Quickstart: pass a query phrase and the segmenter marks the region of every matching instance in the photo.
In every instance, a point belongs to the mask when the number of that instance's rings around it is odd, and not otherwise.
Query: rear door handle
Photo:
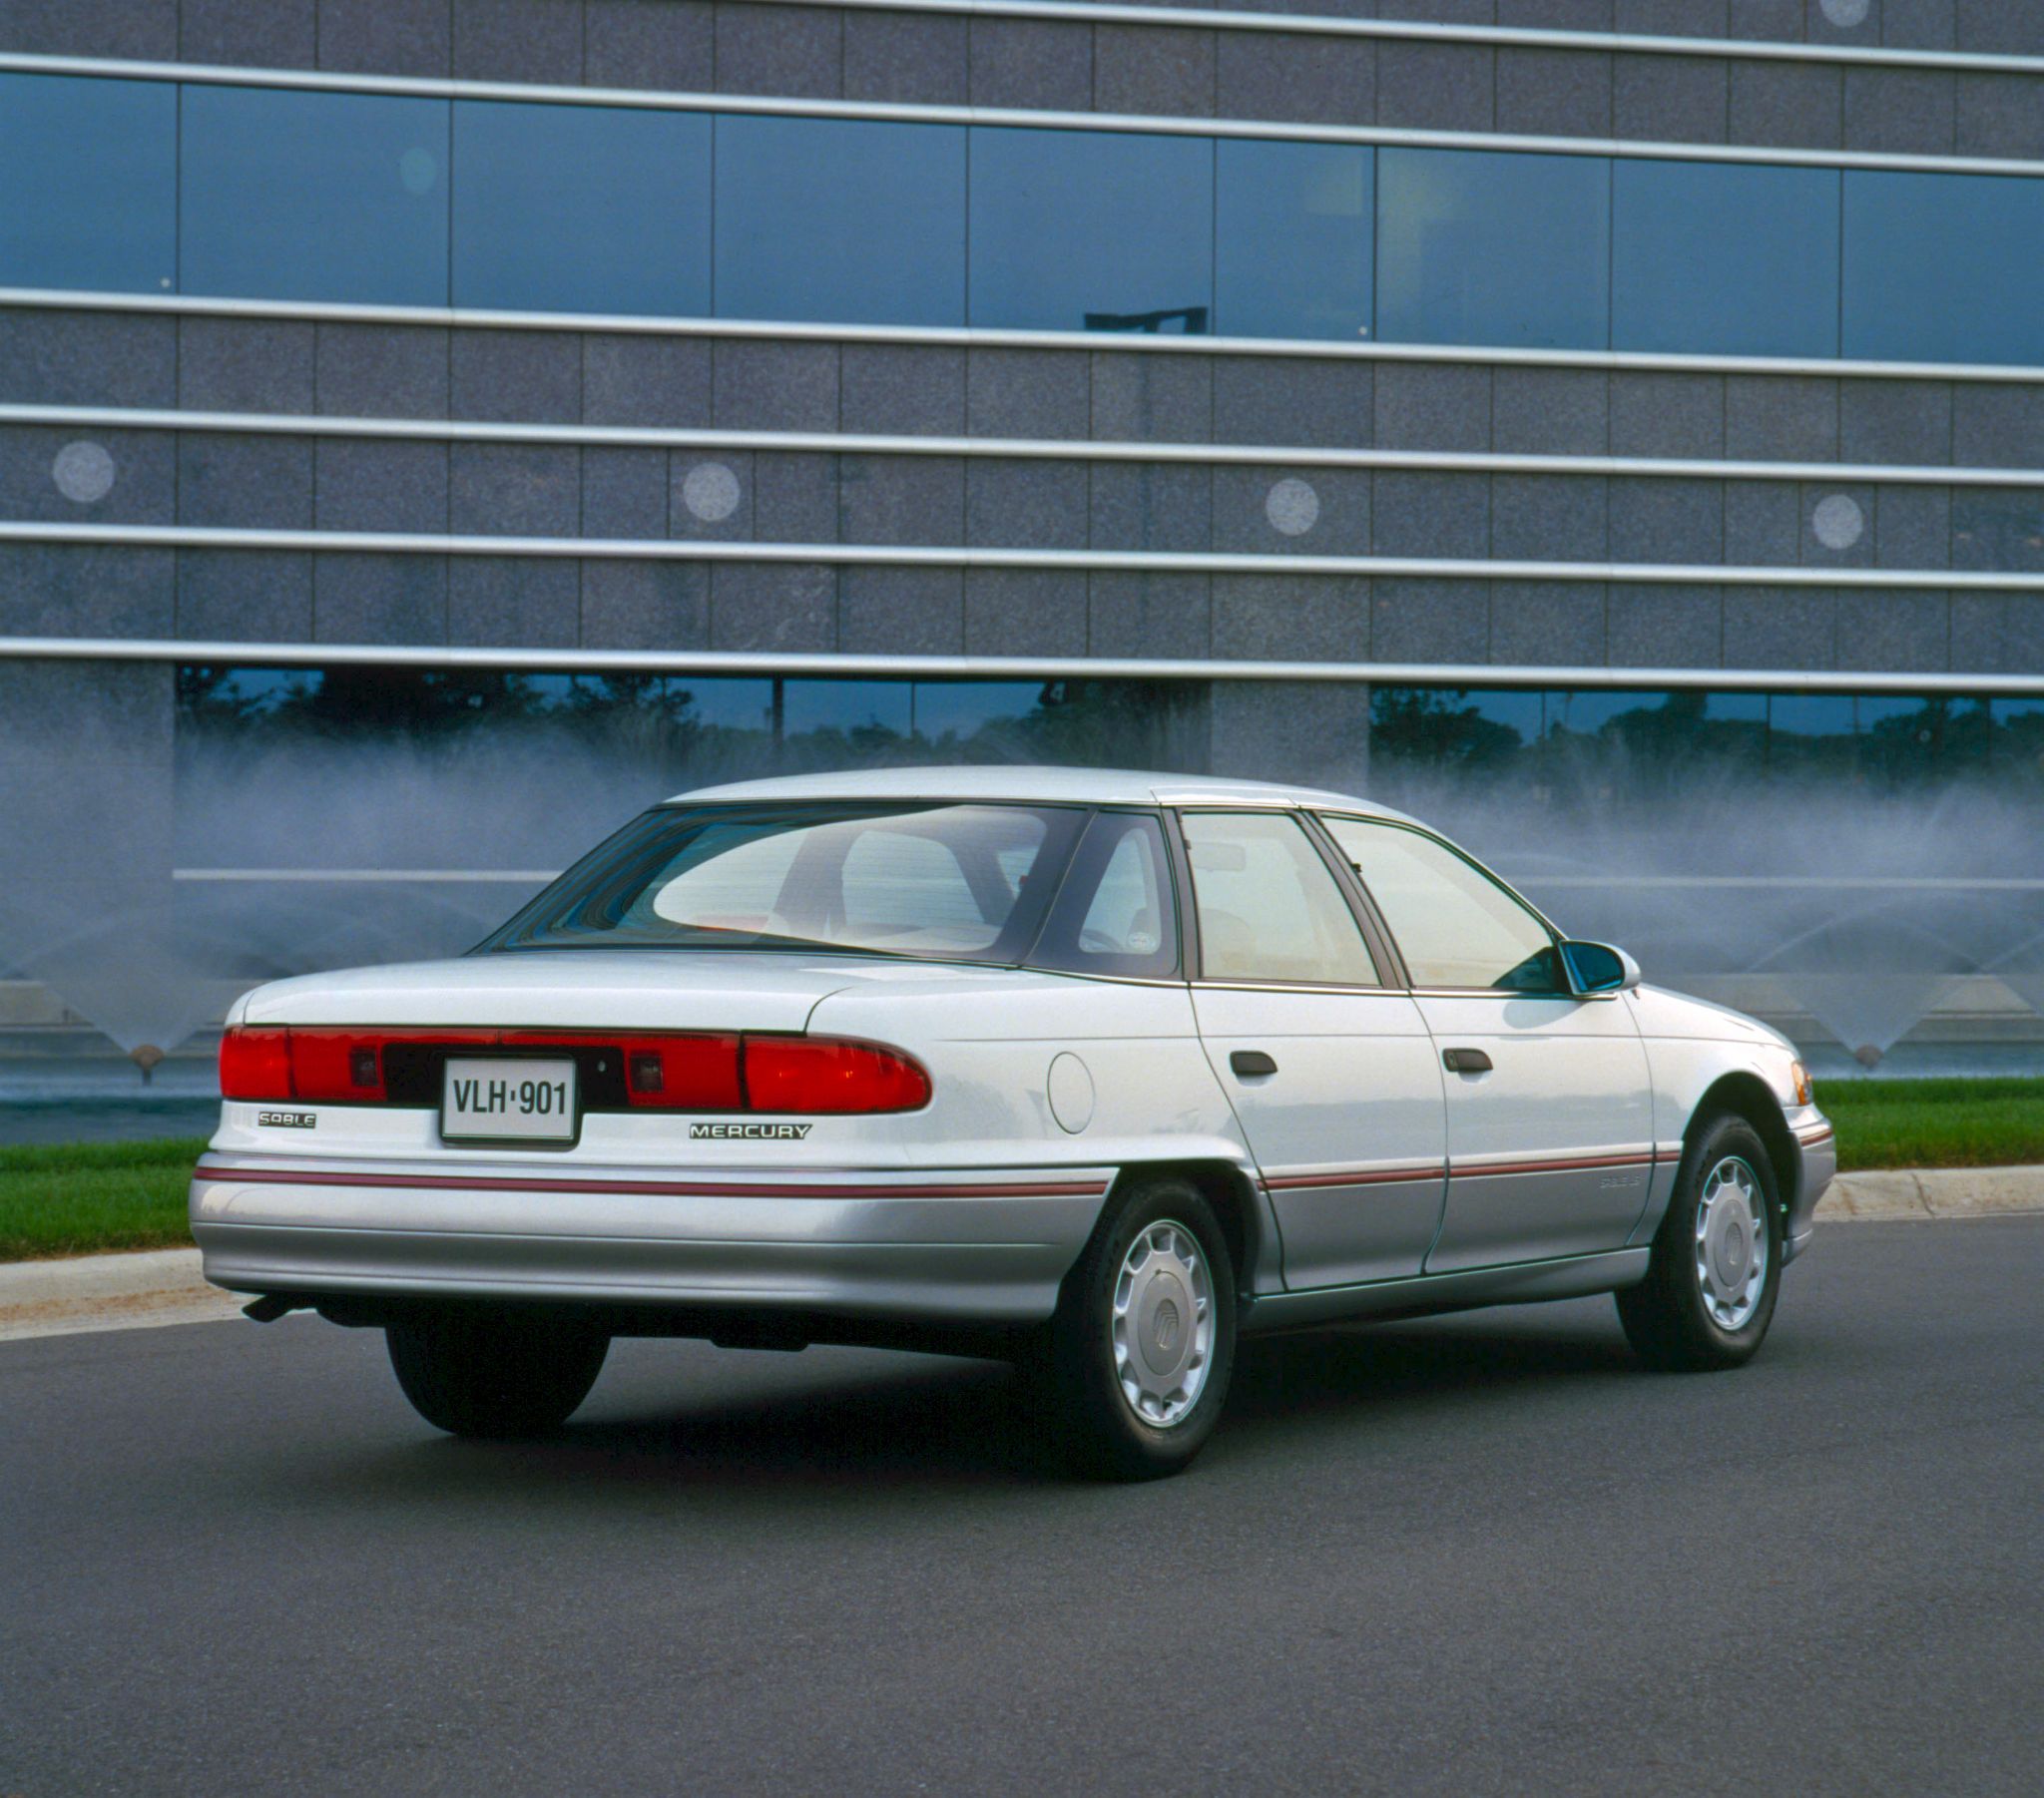
[[[1231,1053],[1229,1060],[1231,1069],[1239,1077],[1250,1078],[1276,1075],[1278,1066],[1269,1054],[1256,1050],[1238,1050]]]
[[[1483,1073],[1492,1071],[1493,1064],[1488,1054],[1478,1049],[1462,1048],[1451,1048],[1443,1051],[1442,1060],[1447,1071],[1458,1073]]]

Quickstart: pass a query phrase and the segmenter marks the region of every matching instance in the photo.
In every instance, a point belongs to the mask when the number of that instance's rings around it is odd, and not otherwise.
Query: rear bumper
[[[214,1154],[202,1159],[191,1188],[191,1218],[208,1280],[237,1292],[376,1297],[502,1299],[952,1324],[1024,1325],[1050,1316],[1061,1281],[1093,1229],[1114,1170],[1076,1167],[822,1172],[770,1176],[755,1170],[689,1172],[497,1162],[461,1166],[294,1160]]]
[[[1784,1263],[1793,1260],[1808,1244],[1813,1233],[1813,1217],[1816,1206],[1835,1175],[1837,1162],[1835,1136],[1828,1122],[1800,1127],[1794,1133],[1798,1163],[1794,1197],[1787,1224]]]

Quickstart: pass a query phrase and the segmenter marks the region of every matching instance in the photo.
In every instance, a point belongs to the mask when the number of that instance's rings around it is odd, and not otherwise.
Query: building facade
[[[221,860],[179,771],[180,746],[325,714],[416,730],[454,715],[656,717],[664,773],[943,752],[1130,759],[1386,786],[1446,769],[1486,769],[1551,803],[1616,803],[1695,763],[1854,795],[1986,780],[2005,795],[2044,787],[2044,0],[1301,0],[1282,13],[977,0],[0,0],[0,652],[17,770],[84,704],[110,718],[99,759],[154,802],[152,867]],[[23,639],[204,647],[136,663],[43,661]],[[539,652],[516,682],[432,666],[450,652]],[[628,650],[670,657],[673,678],[594,666]],[[2027,912],[1968,966],[2018,952]]]

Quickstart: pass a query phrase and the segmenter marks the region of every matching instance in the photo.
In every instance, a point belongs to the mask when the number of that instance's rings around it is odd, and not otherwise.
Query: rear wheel
[[[600,1331],[543,1317],[453,1310],[424,1312],[386,1327],[386,1342],[397,1380],[407,1399],[426,1421],[456,1436],[499,1439],[532,1436],[557,1428],[578,1408],[592,1387],[606,1358],[610,1338]]]
[[[1219,1420],[1233,1365],[1236,1320],[1235,1273],[1224,1233],[1206,1199],[1187,1181],[1161,1178],[1132,1186],[1109,1212],[1066,1279],[1040,1369],[1041,1396],[1078,1469],[1104,1479],[1147,1480],[1175,1474],[1191,1462]]]
[[[1773,1168],[1764,1143],[1744,1117],[1722,1116],[1705,1124],[1686,1150],[1669,1207],[1655,1238],[1646,1281],[1615,1294],[1621,1323],[1632,1346],[1651,1366],[1672,1371],[1708,1371],[1741,1365],[1757,1352],[1769,1328],[1777,1301],[1782,1260],[1782,1213]]]

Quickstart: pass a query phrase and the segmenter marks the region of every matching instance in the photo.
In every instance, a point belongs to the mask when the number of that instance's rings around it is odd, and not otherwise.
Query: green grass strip
[[[1818,1082],[1815,1100],[1836,1126],[1841,1169],[1852,1170],[1897,1167],[1953,1167],[2044,1163],[2044,1079],[1942,1079],[1918,1081],[1869,1079]]]
[[[191,1169],[206,1145],[203,1136],[127,1142],[0,1147],[0,1261],[121,1250],[191,1246],[186,1210]]]

